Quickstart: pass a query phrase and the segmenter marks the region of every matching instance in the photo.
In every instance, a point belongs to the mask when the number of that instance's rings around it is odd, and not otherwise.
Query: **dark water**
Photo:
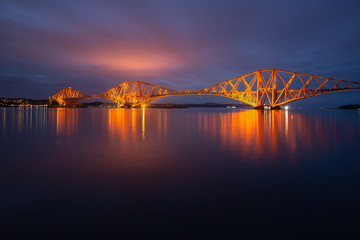
[[[196,238],[215,236],[220,239],[245,236],[285,236],[290,239],[359,237],[360,211],[360,111],[353,110],[285,111],[264,111],[229,109],[0,109],[0,177],[1,181],[0,216],[1,236],[20,236],[37,235],[60,236],[82,235],[93,236],[127,236],[148,238],[164,235],[169,237]]]

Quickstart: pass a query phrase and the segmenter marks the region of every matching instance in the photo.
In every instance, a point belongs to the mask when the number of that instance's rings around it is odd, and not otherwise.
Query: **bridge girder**
[[[106,98],[111,100],[117,103],[121,106],[129,105],[134,106],[138,105],[151,99],[170,95],[174,93],[175,91],[167,88],[163,88],[155,85],[139,81],[133,81],[129,82],[125,82],[97,96],[100,98]]]
[[[58,93],[48,99],[57,101],[62,106],[70,106],[83,99],[96,98],[106,98],[118,103],[118,106],[135,106],[149,102],[160,97],[182,95],[213,95],[222,96],[238,100],[257,108],[268,106],[275,108],[288,103],[301,99],[322,94],[333,92],[355,90],[360,90],[360,82],[355,82],[294,72],[275,69],[264,69],[255,71],[211,86],[200,90],[190,89],[176,91],[140,81],[135,81],[125,82],[99,95],[88,95],[69,87],[62,90]]]
[[[56,94],[50,97],[49,98],[49,102],[55,101],[59,103],[60,106],[71,106],[77,103],[78,101],[89,98],[89,95],[83,93],[70,87],[67,87]]]

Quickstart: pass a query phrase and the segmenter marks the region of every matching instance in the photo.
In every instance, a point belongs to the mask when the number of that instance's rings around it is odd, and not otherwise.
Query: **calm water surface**
[[[264,236],[286,236],[291,238],[326,237],[359,237],[360,211],[360,111],[328,110],[311,111],[301,110],[264,111],[231,109],[36,109],[4,109],[0,110],[0,190],[0,230],[2,236],[43,235],[60,236],[83,235],[107,235],[151,237],[161,235],[194,238],[212,235],[229,238],[249,235]]]

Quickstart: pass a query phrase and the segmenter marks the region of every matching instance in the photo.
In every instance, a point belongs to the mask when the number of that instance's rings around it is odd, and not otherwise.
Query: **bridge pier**
[[[272,107],[273,106],[266,106],[262,105],[260,106],[255,106],[254,109],[257,110],[281,110],[281,107],[280,106],[276,106]]]

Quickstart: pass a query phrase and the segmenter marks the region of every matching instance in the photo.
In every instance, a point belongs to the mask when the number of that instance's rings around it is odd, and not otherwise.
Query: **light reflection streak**
[[[25,122],[28,123],[25,121],[24,120],[24,108],[20,108],[18,112],[17,124],[17,128],[16,128],[18,133],[20,134],[24,132],[24,124]]]
[[[30,114],[30,120],[29,118],[30,124],[30,132],[32,132],[32,124],[33,126],[32,115],[34,114]],[[39,122],[41,122],[38,124],[42,124],[42,123],[41,119]],[[31,111],[32,113],[32,109],[31,107]],[[38,112],[38,114],[39,114],[39,113]]]
[[[145,108],[142,108],[142,138],[144,141],[145,137]]]
[[[131,108],[131,128],[133,133],[136,132],[137,124],[136,126],[137,118],[137,112],[136,110],[138,109]]]
[[[6,111],[7,113],[6,108],[1,108],[0,113],[1,111],[2,119],[2,124],[3,122],[2,127],[2,131],[4,137],[6,134]]]
[[[35,132],[44,133],[48,127],[47,122],[48,112],[47,108],[39,108],[26,107],[22,108],[3,108],[0,112],[1,127],[0,130],[2,130],[4,136],[6,136],[6,132],[10,129],[9,133],[15,133],[19,135],[26,134],[31,134]]]
[[[287,137],[288,135],[288,123],[289,119],[288,114],[288,110],[285,110],[285,133]]]
[[[57,136],[70,136],[76,133],[78,129],[79,115],[79,110],[77,109],[57,108],[56,111],[56,132]]]

